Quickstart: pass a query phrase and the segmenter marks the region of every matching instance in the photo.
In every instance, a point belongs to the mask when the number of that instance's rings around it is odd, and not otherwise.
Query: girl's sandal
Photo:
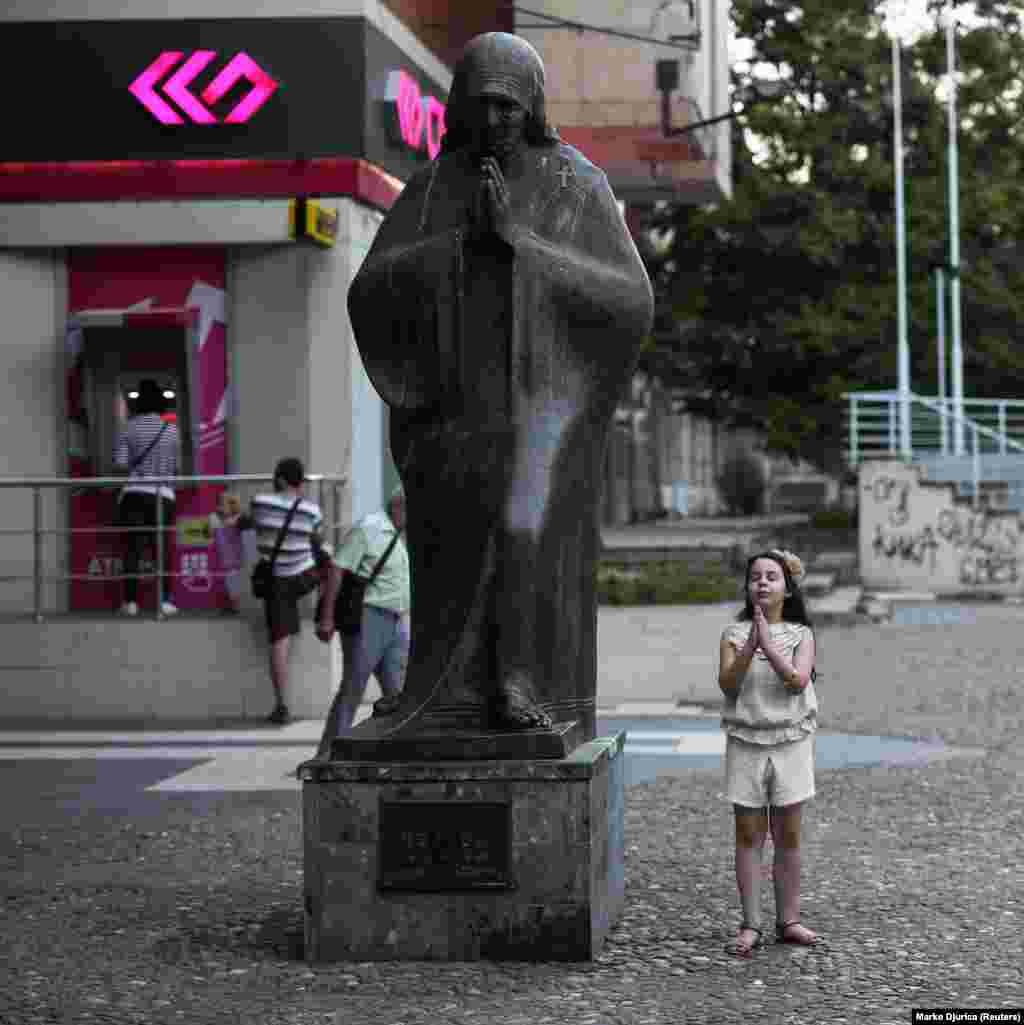
[[[751,957],[754,951],[763,947],[763,930],[746,923],[740,923],[739,932],[748,931],[755,932],[757,936],[756,940],[749,944],[741,942],[738,936],[725,947],[726,952],[736,957],[747,958]]]
[[[776,934],[777,942],[805,946],[812,946],[817,944],[818,936],[804,927],[798,919],[788,922],[776,924]],[[787,932],[794,927],[798,927],[803,931],[794,937]],[[805,935],[811,937],[810,939],[804,938]]]

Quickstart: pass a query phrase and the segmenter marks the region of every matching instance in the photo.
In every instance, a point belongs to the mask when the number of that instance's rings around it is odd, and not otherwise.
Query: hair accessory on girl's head
[[[777,548],[770,550],[772,554],[778,556],[787,569],[791,578],[795,583],[799,583],[805,575],[805,570],[801,559],[793,553],[787,550]]]

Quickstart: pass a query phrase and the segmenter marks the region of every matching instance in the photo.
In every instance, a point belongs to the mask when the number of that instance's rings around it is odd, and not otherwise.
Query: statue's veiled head
[[[447,130],[443,140],[443,152],[449,152],[468,147],[502,156],[521,144],[542,145],[557,142],[557,134],[546,122],[544,90],[544,66],[539,54],[526,40],[508,33],[495,32],[477,36],[468,43],[455,67],[446,113]],[[489,113],[494,122],[487,124]]]

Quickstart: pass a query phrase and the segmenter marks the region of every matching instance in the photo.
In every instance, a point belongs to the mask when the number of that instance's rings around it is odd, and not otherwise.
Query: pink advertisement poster
[[[105,327],[122,327],[131,332],[131,347],[121,355],[123,373],[170,372],[166,351],[146,348],[147,327],[181,324],[183,343],[191,346],[195,471],[199,476],[227,473],[228,387],[226,349],[225,249],[217,247],[139,247],[71,250],[68,259],[69,305],[67,411],[72,427],[89,430],[82,408],[81,331],[76,339],[75,314],[102,310]],[[209,520],[224,486],[177,487],[174,529],[165,533],[165,563],[174,575],[169,597],[181,609],[204,610],[226,608],[227,602]],[[72,548],[71,609],[84,611],[117,609],[122,602],[122,583],[111,579],[123,571],[124,537],[116,533],[94,533],[91,528],[114,526],[117,492],[85,491],[71,498]],[[81,448],[69,450],[70,476],[94,476],[95,471]],[[141,580],[138,599],[144,611],[153,609],[155,588],[152,580]],[[155,552],[144,551],[140,573],[152,573]],[[179,408],[177,417],[189,413]]]

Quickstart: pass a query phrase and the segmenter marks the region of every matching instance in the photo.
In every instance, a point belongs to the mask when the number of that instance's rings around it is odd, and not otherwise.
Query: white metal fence
[[[166,535],[175,525],[163,523],[161,503],[157,503],[157,528],[110,525],[75,527],[70,525],[70,497],[73,492],[123,489],[127,478],[0,477],[0,491],[4,512],[0,535],[5,551],[0,550],[0,586],[21,585],[25,599],[14,599],[20,612],[30,612],[38,623],[56,610],[60,602],[47,603],[45,595],[47,584],[66,584],[76,580],[94,580],[93,576],[71,573],[59,568],[69,564],[67,550],[74,534],[125,534],[134,531],[156,535],[153,572],[133,574],[134,579],[153,579],[162,575],[169,583],[179,575],[166,568]],[[243,508],[258,490],[265,489],[272,479],[270,475],[199,475],[161,478],[132,478],[133,482],[168,486],[180,493],[207,485],[223,485],[242,499]],[[341,521],[342,493],[347,478],[337,475],[309,475],[306,479],[306,492],[324,511],[324,538],[337,547],[344,526]],[[29,525],[17,525],[19,505],[28,515]],[[123,573],[104,576],[104,582],[122,581],[130,578]],[[157,601],[154,616],[160,620],[164,615]],[[47,542],[67,547],[47,551]],[[30,549],[26,552],[23,539],[31,538]],[[25,572],[11,572],[24,566]]]
[[[906,400],[909,406],[910,459],[927,468],[929,480],[954,482],[963,496],[971,497],[975,505],[986,503],[1011,508],[1024,508],[1024,399],[963,399],[963,416],[957,417],[952,399],[938,399],[910,393]],[[901,458],[900,416],[904,399],[898,391],[847,393],[845,433],[847,464],[854,470],[866,459]]]

